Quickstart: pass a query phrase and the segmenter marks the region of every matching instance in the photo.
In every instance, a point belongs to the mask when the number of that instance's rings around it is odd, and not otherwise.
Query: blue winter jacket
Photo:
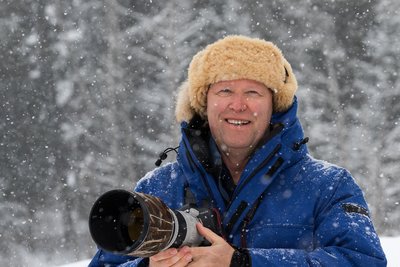
[[[386,260],[380,242],[368,213],[368,208],[362,192],[348,171],[334,165],[311,158],[303,141],[303,131],[297,116],[297,100],[287,112],[274,114],[272,122],[275,126],[263,144],[255,151],[244,170],[230,202],[226,203],[221,194],[215,177],[209,173],[218,166],[220,158],[217,150],[209,148],[213,140],[194,123],[182,123],[182,134],[177,161],[163,166],[154,170],[139,181],[135,190],[159,197],[172,209],[178,209],[185,204],[185,187],[188,187],[195,197],[198,205],[203,205],[205,200],[220,211],[228,242],[237,247],[247,246],[249,252],[252,266],[386,266]],[[89,266],[119,266],[123,267],[146,266],[146,262],[139,258],[117,255],[99,250]]]

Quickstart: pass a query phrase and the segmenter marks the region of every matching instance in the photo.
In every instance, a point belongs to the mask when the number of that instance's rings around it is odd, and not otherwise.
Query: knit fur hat
[[[262,83],[273,91],[273,108],[274,112],[282,112],[287,110],[292,104],[295,92],[297,88],[297,82],[290,65],[286,60],[280,50],[273,43],[258,39],[251,38],[243,36],[233,35],[224,38],[208,46],[194,56],[189,66],[188,73],[188,80],[183,83],[179,89],[175,114],[178,122],[188,121],[197,113],[203,118],[207,117],[206,111],[207,103],[207,93],[210,85],[222,81],[241,79],[247,79],[256,81]]]

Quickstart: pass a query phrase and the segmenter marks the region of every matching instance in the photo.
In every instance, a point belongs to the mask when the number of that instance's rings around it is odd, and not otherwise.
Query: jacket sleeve
[[[338,266],[342,267],[349,266],[386,266],[386,259],[378,238],[369,215],[368,209],[361,190],[347,171],[343,171],[340,179],[337,179],[336,185],[332,186],[326,185],[322,191],[315,210],[313,250],[309,251],[297,249],[284,249],[280,248],[272,249],[265,249],[249,248],[248,251],[250,255],[251,262],[251,266],[255,267],[262,266]]]
[[[103,250],[99,249],[91,261],[88,267],[123,267],[121,266],[128,267],[139,267],[146,266],[148,265],[139,264],[141,263],[141,259],[136,259],[132,257],[116,254],[110,253]]]

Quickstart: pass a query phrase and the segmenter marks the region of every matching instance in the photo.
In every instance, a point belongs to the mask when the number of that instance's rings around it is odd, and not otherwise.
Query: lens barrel
[[[171,242],[177,235],[175,228],[176,221],[176,217],[172,211],[159,199],[150,195],[117,189],[109,191],[99,197],[92,207],[89,218],[89,228],[92,238],[99,247],[110,252],[123,254],[127,254],[139,257],[149,257],[170,246]]]
[[[89,218],[89,229],[92,237],[96,244],[104,250],[115,253],[130,255],[138,257],[149,257],[161,251],[171,247],[194,246],[207,244],[204,239],[197,231],[196,224],[201,221],[205,226],[218,233],[220,232],[219,214],[210,209],[200,209],[190,208],[183,210],[171,210],[158,198],[150,195],[118,189],[106,192],[96,200],[91,210]]]

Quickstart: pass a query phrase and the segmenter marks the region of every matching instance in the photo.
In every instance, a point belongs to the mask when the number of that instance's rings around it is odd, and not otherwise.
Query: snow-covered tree
[[[379,229],[386,234],[399,234],[398,226],[400,222],[400,207],[399,203],[400,187],[397,177],[400,170],[400,95],[400,81],[399,77],[400,63],[400,20],[399,15],[400,5],[397,1],[385,0],[378,3],[375,10],[376,14],[376,22],[365,41],[367,48],[368,60],[360,64],[359,79],[358,87],[368,95],[368,103],[363,111],[364,125],[368,132],[369,140],[365,144],[364,158],[366,163],[364,169],[372,178],[364,183],[371,201],[373,203],[372,210]]]

